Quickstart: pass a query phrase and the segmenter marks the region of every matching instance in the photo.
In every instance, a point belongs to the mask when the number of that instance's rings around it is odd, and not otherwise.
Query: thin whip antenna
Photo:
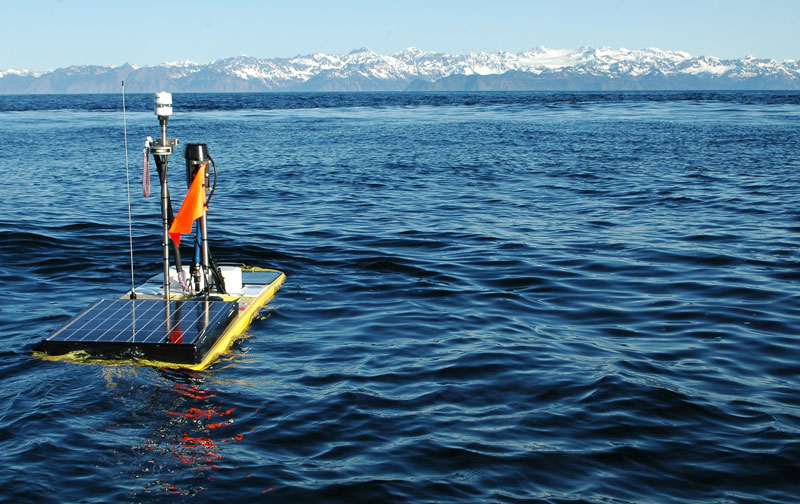
[[[123,79],[122,84],[122,97],[123,119],[124,136],[125,156],[126,180],[127,190],[128,212],[129,238],[130,264],[131,289],[130,299],[136,299],[134,275],[134,264],[132,238],[132,222],[131,201],[130,186],[129,165],[128,148],[127,127],[126,116],[125,93],[125,85]]]

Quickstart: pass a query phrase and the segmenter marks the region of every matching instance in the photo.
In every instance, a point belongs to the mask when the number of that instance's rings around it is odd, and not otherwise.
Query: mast
[[[166,300],[170,300],[169,273],[169,220],[168,179],[167,175],[168,169],[168,157],[173,151],[173,147],[178,144],[178,138],[172,139],[167,137],[166,130],[167,122],[172,113],[172,98],[171,93],[163,91],[155,94],[155,113],[159,120],[161,128],[161,138],[152,142],[150,147],[153,154],[161,156],[161,163],[163,172],[161,178],[161,207],[163,232],[162,237],[163,261],[164,295]]]
[[[198,288],[203,288],[207,297],[211,286],[209,270],[210,265],[207,234],[207,206],[208,200],[204,198],[205,202],[202,215],[198,225],[200,249],[200,264],[195,264],[193,259],[192,269],[191,273]],[[191,185],[201,166],[205,165],[204,176],[204,194],[209,185],[210,176],[209,172],[213,163],[208,151],[207,144],[186,144],[185,151],[187,184]],[[215,178],[216,184],[216,168],[214,164]]]

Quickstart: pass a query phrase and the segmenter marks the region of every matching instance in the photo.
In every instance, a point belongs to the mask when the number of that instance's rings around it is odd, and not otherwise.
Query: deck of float
[[[174,362],[181,364],[197,364],[238,314],[238,302],[203,300],[170,301],[150,299],[102,299],[86,310],[41,343],[39,349],[49,354],[62,354],[75,351],[81,351],[114,359],[133,358]]]
[[[36,350],[45,356],[57,358],[61,356],[78,354],[106,361],[128,360],[174,367],[203,368],[229,347],[235,337],[247,327],[258,309],[271,299],[285,279],[285,274],[274,270],[243,271],[242,291],[233,295],[207,299],[202,297],[186,298],[175,296],[168,302],[157,295],[163,296],[162,276],[153,277],[137,291],[138,299],[101,299],[36,346]]]

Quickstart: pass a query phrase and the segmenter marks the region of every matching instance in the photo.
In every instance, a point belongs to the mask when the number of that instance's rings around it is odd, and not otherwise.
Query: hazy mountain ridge
[[[391,91],[414,90],[468,91],[475,90],[590,90],[747,89],[800,89],[800,63],[796,60],[779,61],[750,57],[728,60],[707,56],[692,56],[686,52],[661,50],[655,48],[636,50],[601,48],[584,48],[567,50],[537,47],[521,53],[498,52],[451,55],[412,48],[390,55],[381,55],[365,48],[338,55],[319,53],[288,58],[263,59],[245,56],[231,57],[204,64],[185,61],[142,67],[125,64],[119,67],[87,66],[72,66],[44,72],[17,70],[0,71],[0,93],[94,93],[117,92],[123,79],[129,92],[151,92],[162,89],[178,92],[328,91]]]

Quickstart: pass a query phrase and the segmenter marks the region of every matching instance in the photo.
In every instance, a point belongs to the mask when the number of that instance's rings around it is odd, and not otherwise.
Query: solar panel
[[[148,299],[102,299],[82,313],[37,346],[37,350],[53,355],[58,355],[82,349],[93,356],[112,358],[141,358],[168,362],[192,364],[198,363],[223,333],[229,324],[238,315],[238,303],[218,300],[197,299],[174,301]]]

